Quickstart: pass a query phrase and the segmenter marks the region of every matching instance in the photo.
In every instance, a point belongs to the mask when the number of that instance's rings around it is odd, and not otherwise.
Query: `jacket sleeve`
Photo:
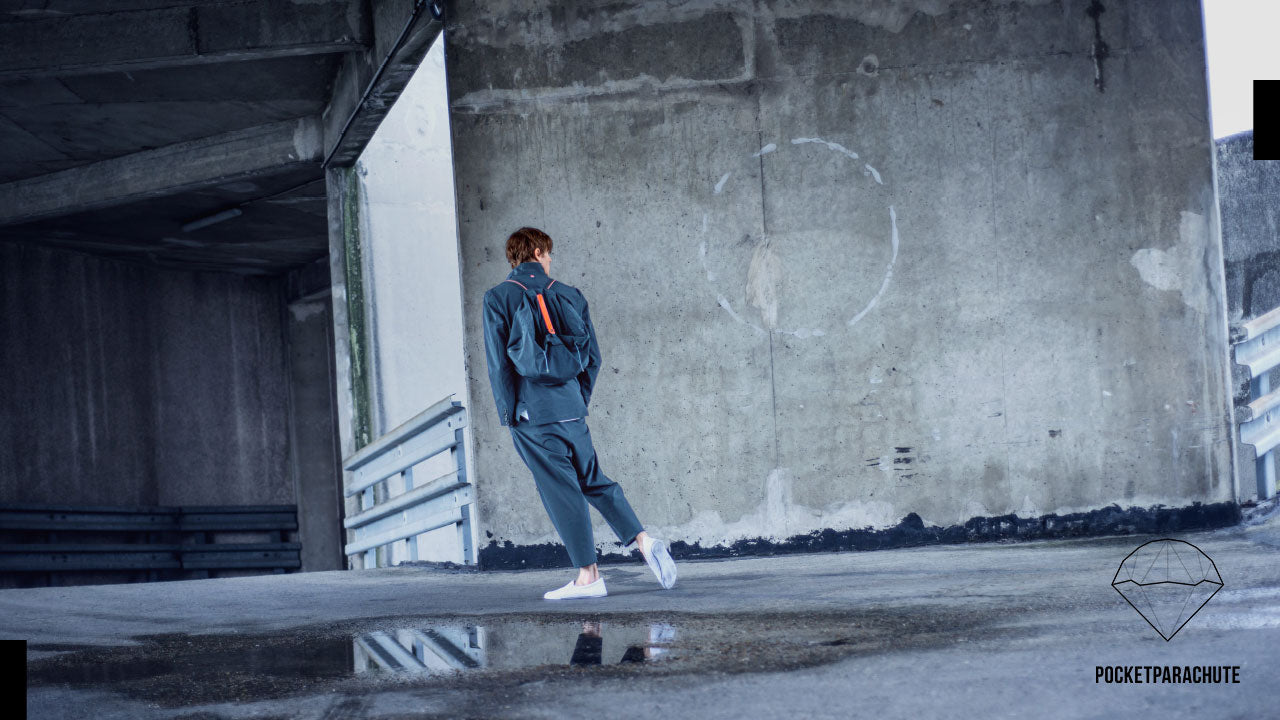
[[[517,374],[506,352],[509,329],[509,324],[496,296],[490,291],[485,293],[483,305],[483,331],[489,380],[501,425],[506,426],[512,424],[516,400]]]
[[[582,299],[582,316],[589,334],[589,358],[587,366],[577,377],[585,405],[589,405],[589,400],[594,388],[595,382],[602,365],[602,358],[595,330],[590,318],[588,304],[584,296],[579,290],[579,295]]]

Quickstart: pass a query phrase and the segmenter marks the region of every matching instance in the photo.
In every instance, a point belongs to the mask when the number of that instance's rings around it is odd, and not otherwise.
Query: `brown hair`
[[[512,268],[524,262],[535,262],[535,249],[541,249],[542,253],[546,254],[551,252],[553,243],[552,238],[539,229],[531,227],[522,227],[510,235],[506,243],[506,256]]]

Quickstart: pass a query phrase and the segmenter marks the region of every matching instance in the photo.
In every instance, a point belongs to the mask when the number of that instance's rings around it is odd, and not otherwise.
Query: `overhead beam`
[[[335,81],[332,97],[322,116],[326,149],[324,166],[348,167],[355,162],[427,53],[443,28],[443,3],[424,0],[402,0],[396,3],[387,3],[379,7],[380,14],[374,17],[375,37],[368,51],[347,53]]]
[[[106,12],[4,22],[0,23],[0,77],[62,75],[128,71],[215,62],[363,50],[372,40],[371,23],[362,0],[265,0],[234,4],[202,4],[115,12]]]
[[[143,9],[171,8],[185,6],[224,4],[244,0],[111,0],[109,6],[104,6],[103,0],[7,0],[0,7],[0,16],[6,15],[14,19],[36,19],[44,17],[64,17],[68,16]]]
[[[276,122],[136,153],[36,177],[0,185],[0,225],[10,225],[175,194],[189,190],[225,183],[300,164],[314,165],[322,159],[323,142],[319,118],[312,117]]]

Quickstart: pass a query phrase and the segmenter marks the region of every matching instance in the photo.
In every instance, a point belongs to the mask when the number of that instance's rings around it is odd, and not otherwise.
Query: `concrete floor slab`
[[[604,567],[608,598],[567,602],[543,601],[540,594],[567,581],[567,570],[473,572],[422,566],[139,584],[0,590],[0,635],[30,641],[30,716],[122,718],[551,717],[989,717],[1112,717],[1134,713],[1174,718],[1270,716],[1280,654],[1280,519],[1179,536],[1213,558],[1224,587],[1167,642],[1110,586],[1120,564],[1137,546],[1160,536],[1117,536],[1070,540],[921,547],[883,551],[791,555],[682,563],[678,586],[664,592],[642,564]],[[1095,682],[1097,666],[1239,666],[1238,684],[1108,684]],[[431,661],[412,673],[414,652]]]

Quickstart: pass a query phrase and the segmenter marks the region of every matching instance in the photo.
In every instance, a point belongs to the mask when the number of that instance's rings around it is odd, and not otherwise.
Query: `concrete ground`
[[[603,567],[609,598],[568,602],[543,601],[540,594],[569,580],[570,570],[477,572],[416,567],[138,584],[0,590],[0,637],[28,638],[31,718],[285,718],[520,717],[696,718],[842,717],[1275,717],[1280,676],[1280,521],[1274,517],[1243,526],[1174,536],[1197,546],[1213,560],[1225,586],[1168,642],[1161,638],[1110,585],[1129,552],[1157,536],[1124,536],[684,562],[677,587],[663,592],[643,564]],[[461,631],[464,651],[484,659],[477,668],[453,672],[361,672],[360,651],[373,638],[404,637],[406,627],[424,642]],[[1095,682],[1096,666],[1240,666],[1237,684],[1105,684]],[[602,665],[581,666],[583,636],[603,635]],[[619,662],[642,651],[644,662]]]

